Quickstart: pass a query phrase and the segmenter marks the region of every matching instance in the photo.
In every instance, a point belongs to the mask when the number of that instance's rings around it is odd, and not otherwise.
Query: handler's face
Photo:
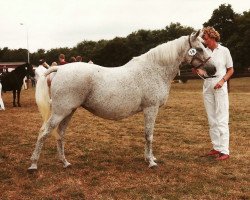
[[[204,39],[205,45],[209,48],[210,48],[214,40],[215,39],[211,38],[206,34],[205,33],[202,37],[203,41]]]

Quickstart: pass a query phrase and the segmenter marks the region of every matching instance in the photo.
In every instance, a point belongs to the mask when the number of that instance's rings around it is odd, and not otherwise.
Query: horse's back
[[[65,65],[58,69],[57,73],[52,82],[52,101],[55,105],[60,107],[61,105],[68,106],[75,108],[82,106],[93,113],[104,118],[117,119],[128,116],[141,110],[140,106],[142,98],[141,90],[134,78],[130,71],[123,67],[111,68],[102,67],[97,65],[89,64],[68,64],[70,65]],[[59,101],[60,105],[56,102]]]
[[[17,76],[13,73],[9,72],[10,73],[7,73],[3,76],[2,76],[1,80],[3,91],[9,91],[16,90],[20,88],[21,88],[22,84],[22,80],[20,81],[19,81]]]

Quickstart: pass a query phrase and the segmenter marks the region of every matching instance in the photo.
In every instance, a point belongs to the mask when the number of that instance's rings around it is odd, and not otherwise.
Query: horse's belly
[[[100,117],[107,119],[117,120],[125,118],[130,116],[141,111],[142,111],[142,109],[140,105],[140,100],[132,102],[128,101],[124,101],[124,99],[120,99],[119,101],[109,100],[97,101],[93,101],[89,100],[84,103],[83,107],[92,113]]]

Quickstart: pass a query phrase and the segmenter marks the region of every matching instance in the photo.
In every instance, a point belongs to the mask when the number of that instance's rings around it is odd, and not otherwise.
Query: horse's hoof
[[[67,162],[66,165],[65,163],[63,167],[65,168],[69,168],[71,165],[71,163]]]
[[[150,168],[152,168],[157,167],[157,163],[153,162],[150,162],[149,167]]]
[[[28,172],[32,172],[37,171],[37,165],[36,164],[32,164],[28,169]]]
[[[146,162],[150,160],[150,158],[146,156],[144,158]],[[154,157],[154,156],[152,157],[153,161],[156,161],[158,159]]]

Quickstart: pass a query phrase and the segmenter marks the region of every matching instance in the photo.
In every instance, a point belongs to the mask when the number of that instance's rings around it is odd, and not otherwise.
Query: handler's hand
[[[198,74],[202,76],[205,76],[206,74],[207,73],[203,70],[202,69],[198,69],[192,68],[192,73],[194,74]]]
[[[219,81],[214,87],[214,89],[219,89],[223,86],[224,82],[224,80],[223,79]]]
[[[196,69],[194,68],[190,69],[192,70],[192,73],[196,75],[197,73]]]

